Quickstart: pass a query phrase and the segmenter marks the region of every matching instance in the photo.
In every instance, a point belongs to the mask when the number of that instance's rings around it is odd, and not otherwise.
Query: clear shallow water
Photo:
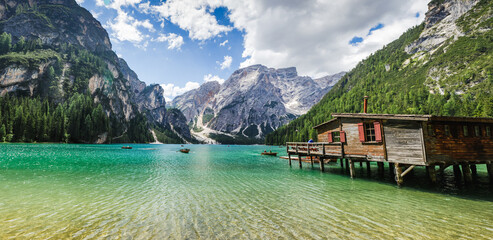
[[[427,180],[418,180],[424,177],[424,171],[417,171],[411,179],[407,179],[405,188],[397,188],[386,171],[385,179],[378,179],[375,166],[371,176],[357,164],[356,179],[352,180],[341,172],[338,164],[329,167],[325,174],[305,163],[303,169],[299,169],[295,161],[291,169],[284,159],[258,155],[265,149],[283,152],[284,148],[257,146],[224,146],[194,145],[190,154],[176,152],[180,145],[133,145],[133,150],[122,150],[120,145],[7,144],[6,144],[0,144],[0,239],[62,239],[69,238],[84,239],[101,238],[164,239],[322,239],[331,238],[354,239],[493,239],[493,191],[483,167],[479,168],[479,177],[472,187],[453,181],[451,169],[447,170],[438,186],[428,187]]]

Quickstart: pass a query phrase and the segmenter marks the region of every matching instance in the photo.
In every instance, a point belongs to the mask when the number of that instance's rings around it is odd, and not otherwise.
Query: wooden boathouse
[[[384,163],[387,162],[390,167],[394,169],[395,178],[398,185],[402,184],[404,176],[417,166],[425,166],[431,180],[436,182],[436,165],[441,171],[450,166],[454,166],[454,175],[461,175],[460,168],[461,166],[465,181],[472,181],[471,172],[475,173],[477,164],[486,164],[489,175],[493,179],[493,118],[452,117],[425,115],[379,114],[355,113],[334,113],[331,120],[314,127],[318,133],[318,143],[288,142],[286,146],[290,165],[292,156],[306,157],[313,162],[314,158],[320,160],[320,168],[323,172],[326,162],[340,159],[342,167],[344,159],[346,163],[346,168],[349,168],[351,177],[355,175],[354,162],[366,162],[369,169],[371,162],[377,162],[379,172],[383,172]]]

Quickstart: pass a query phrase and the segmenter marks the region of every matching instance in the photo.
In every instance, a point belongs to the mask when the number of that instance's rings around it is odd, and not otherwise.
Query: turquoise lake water
[[[356,165],[356,178],[352,180],[343,172],[338,164],[327,165],[325,174],[320,172],[317,165],[312,169],[308,163],[303,163],[303,169],[299,169],[297,161],[290,168],[286,160],[260,155],[263,150],[277,151],[285,155],[285,148],[257,146],[187,145],[193,150],[188,154],[177,152],[179,145],[156,145],[134,144],[132,150],[122,150],[120,145],[24,144],[0,144],[0,239],[240,239],[486,239],[493,239],[493,184],[489,184],[485,166],[478,167],[478,176],[472,185],[455,182],[451,168],[438,175],[439,183],[433,186],[426,180],[424,169],[418,168],[413,175],[405,179],[404,187],[398,188],[385,168],[385,178],[378,178],[374,164],[371,174],[367,174],[366,168]]]

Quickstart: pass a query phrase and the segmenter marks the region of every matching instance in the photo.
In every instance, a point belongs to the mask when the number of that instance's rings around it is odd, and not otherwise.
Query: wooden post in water
[[[389,163],[389,170],[390,176],[394,176],[395,166],[394,168],[394,163]]]
[[[320,169],[323,173],[324,171],[324,159],[325,158],[321,157],[319,162],[320,166]]]
[[[360,167],[363,167],[363,163],[364,162],[360,161]]]
[[[470,164],[470,166],[471,172],[473,177],[477,177],[477,169],[476,164]]]
[[[489,175],[490,181],[492,181],[493,183],[493,163],[490,163],[486,164],[486,167]]]
[[[460,181],[462,180],[462,176],[459,165],[455,164],[453,166],[454,176],[456,180],[456,181]]]
[[[347,159],[345,159],[345,166],[346,170],[345,168],[346,172],[350,171],[349,166],[349,160]]]
[[[366,162],[367,174],[370,175],[371,173],[371,166],[370,168],[371,164],[370,166],[370,161],[368,161]]]
[[[310,156],[311,165],[312,169],[314,165],[313,156]]]
[[[350,170],[350,174],[351,178],[354,178],[355,173],[354,162],[353,160],[349,160]]]
[[[402,169],[399,163],[395,163],[395,179],[399,187],[403,183],[402,170]]]
[[[377,162],[378,171],[378,175],[381,177],[383,177],[384,173],[384,163],[382,162]]]
[[[432,183],[436,183],[437,179],[436,176],[436,172],[435,167],[433,164],[432,166],[428,166],[426,167],[429,178]]]
[[[289,166],[292,166],[291,154],[289,153],[288,152]]]
[[[298,155],[299,164],[299,168],[302,168],[302,156],[300,155]]]
[[[471,170],[469,166],[469,164],[465,163],[461,164],[462,170],[464,177],[465,182],[468,183],[472,182],[472,179]]]
[[[338,159],[340,160],[340,165],[342,169],[344,167],[343,164],[344,159],[342,158]]]

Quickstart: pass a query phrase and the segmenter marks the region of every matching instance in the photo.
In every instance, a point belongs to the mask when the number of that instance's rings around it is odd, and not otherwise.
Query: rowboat
[[[125,149],[132,149],[132,147],[128,146],[123,146],[120,148]]]
[[[277,156],[277,152],[272,152],[270,151],[268,152],[265,151],[261,153],[261,155],[276,156]]]
[[[183,153],[189,153],[190,149],[186,148],[181,149],[179,151]]]

